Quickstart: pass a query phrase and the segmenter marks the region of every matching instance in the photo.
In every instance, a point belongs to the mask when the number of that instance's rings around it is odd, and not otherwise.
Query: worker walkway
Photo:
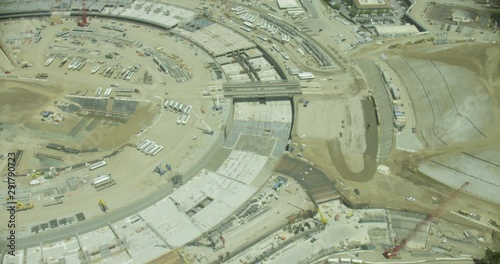
[[[276,97],[291,96],[295,95],[302,94],[299,81],[274,81],[272,82],[259,82],[237,83],[227,83],[223,84],[224,96],[229,97],[246,97],[244,98],[253,97]]]

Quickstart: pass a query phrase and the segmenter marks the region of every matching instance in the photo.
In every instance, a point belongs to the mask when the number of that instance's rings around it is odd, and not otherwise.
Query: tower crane
[[[460,192],[461,193],[469,184],[469,182],[465,182],[461,187],[453,191],[443,203],[442,203],[414,227],[406,236],[400,243],[393,248],[388,250],[383,253],[383,256],[388,259],[397,256],[399,251],[400,250],[405,247],[408,242],[416,236],[416,234],[434,218],[441,214],[444,209],[448,206],[450,202],[454,200]]]
[[[82,2],[81,11],[82,9],[82,16],[81,21],[78,21],[77,24],[80,28],[81,27],[87,26],[87,10],[85,0],[80,1]]]

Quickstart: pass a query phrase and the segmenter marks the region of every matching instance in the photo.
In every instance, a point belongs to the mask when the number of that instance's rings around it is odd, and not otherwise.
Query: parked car
[[[303,105],[305,107],[307,107],[309,103],[309,102],[310,101],[306,100]]]
[[[355,195],[360,195],[360,191],[356,188],[355,187],[354,192],[357,194]]]
[[[406,197],[407,202],[408,201],[414,202],[417,200],[413,197]]]

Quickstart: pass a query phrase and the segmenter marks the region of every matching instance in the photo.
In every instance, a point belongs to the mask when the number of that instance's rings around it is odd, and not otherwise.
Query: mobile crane
[[[204,130],[203,128],[203,132],[204,134],[213,135],[214,133],[214,132],[202,118],[200,118],[200,117],[193,109],[192,113],[194,113],[199,120],[204,124],[205,128]]]
[[[424,219],[415,226],[400,243],[393,248],[385,251],[383,254],[384,257],[388,259],[397,256],[399,251],[400,250],[405,247],[408,242],[416,236],[416,234],[434,218],[441,214],[444,209],[448,206],[450,202],[454,200],[460,192],[461,193],[469,184],[469,182],[465,182],[461,187],[452,192],[446,200],[435,209]]]

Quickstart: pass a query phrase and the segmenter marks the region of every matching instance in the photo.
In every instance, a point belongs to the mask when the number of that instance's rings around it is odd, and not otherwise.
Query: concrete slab
[[[240,134],[238,142],[234,148],[236,150],[244,150],[252,152],[261,155],[266,156],[270,156],[273,149],[276,143],[277,139],[273,137],[272,138],[260,136]]]
[[[255,47],[255,43],[251,42],[250,40],[236,32],[220,24],[213,24],[202,29],[192,32],[180,29],[174,29],[179,33],[189,38],[202,47],[215,57],[226,54],[233,51],[238,50],[243,50]]]
[[[406,129],[401,132],[397,134],[396,135],[396,146],[398,149],[410,152],[416,152],[416,151],[424,149],[424,146],[419,140],[415,133],[412,132],[411,129]]]
[[[310,101],[306,108],[300,102],[298,105],[296,111],[298,116],[297,119],[297,134],[300,136],[304,135],[308,137],[313,137],[325,139],[327,140],[336,138],[344,131],[342,128],[342,121],[346,119],[346,100],[339,97],[332,98],[318,98],[304,99]]]
[[[79,258],[79,252],[80,248],[77,241],[75,237],[72,238],[47,245],[43,245],[42,249],[43,251],[43,255],[46,260],[54,262],[55,261],[61,261],[62,258],[66,263],[79,263],[80,259]],[[36,259],[29,257],[30,261]],[[33,249],[39,250],[39,247]]]
[[[291,105],[289,101],[266,101],[266,103],[262,104],[258,102],[240,102],[233,104],[235,105],[234,116],[235,120],[253,121],[268,122],[274,122],[291,123],[292,119],[292,114]]]
[[[180,246],[201,235],[201,233],[196,226],[192,224],[188,216],[178,210],[173,201],[168,198],[167,197],[153,206],[146,209],[140,212],[139,215],[143,218],[146,223],[148,223],[156,229],[158,233],[166,239],[169,244],[175,247]],[[186,187],[189,183],[183,186]]]
[[[23,258],[24,260],[25,253],[24,255],[24,250],[18,250],[14,252],[14,256],[12,256],[9,254],[5,254],[3,257],[3,263],[16,264],[23,264],[24,262]]]
[[[250,184],[253,180],[259,173],[263,167],[267,160],[267,158],[263,156],[255,154],[250,152],[244,151],[233,150],[227,159],[219,168],[216,172],[220,174],[235,180],[246,184]]]
[[[500,204],[500,153],[496,150],[464,152],[451,155],[443,155],[437,156],[419,166],[418,170],[438,181],[443,183],[455,189],[460,187],[463,183],[467,181],[471,183],[467,188],[467,192],[496,204]]]
[[[128,250],[132,257],[134,263],[145,263],[168,252],[172,249],[165,245],[162,240],[158,237],[138,215],[133,215],[121,221],[113,224],[113,226],[120,238],[126,238],[127,242]]]

